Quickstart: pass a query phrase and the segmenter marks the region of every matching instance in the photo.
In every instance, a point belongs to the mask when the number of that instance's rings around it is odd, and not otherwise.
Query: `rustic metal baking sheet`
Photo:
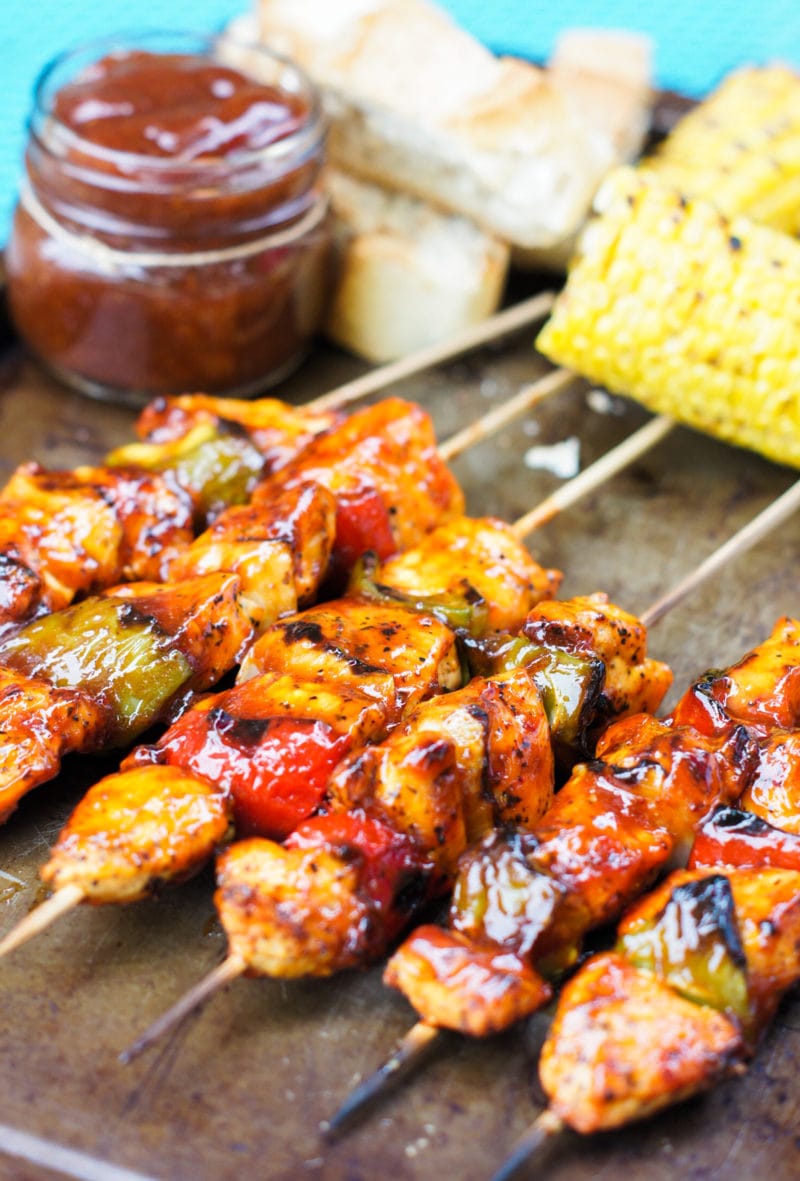
[[[83,908],[0,964],[0,1150],[13,1146],[16,1156],[0,1151],[0,1178],[27,1181],[60,1177],[54,1145],[81,1153],[72,1175],[110,1179],[109,1165],[161,1181],[282,1181],[289,1178],[483,1181],[537,1111],[531,1092],[537,1025],[481,1044],[451,1039],[424,1072],[386,1101],[375,1117],[334,1148],[323,1145],[316,1128],[357,1080],[384,1057],[413,1018],[404,1000],[382,988],[379,969],[327,981],[289,984],[239,980],[159,1050],[123,1068],[116,1056],[166,1005],[222,957],[225,947],[211,905],[212,880],[209,873],[157,900],[127,907]],[[682,429],[580,506],[545,527],[530,543],[542,560],[566,570],[564,594],[603,589],[632,610],[641,610],[791,482],[795,474]],[[554,1181],[618,1178],[634,1181],[700,1178],[785,1181],[800,1176],[800,999],[784,1004],[748,1077],[634,1129],[566,1147],[541,1173]],[[800,521],[795,519],[653,628],[651,650],[673,664],[678,687],[706,667],[733,660],[766,634],[779,614],[800,611],[797,561]],[[528,449],[574,440],[584,466],[646,419],[644,412],[624,402],[589,396],[582,386],[557,397],[456,463],[473,513],[490,512],[512,519],[561,483],[557,475],[525,464]],[[50,466],[95,459],[129,436],[132,413],[65,392],[13,349],[3,357],[0,396],[0,459],[5,475],[17,461],[33,457]],[[0,931],[12,926],[40,897],[36,871],[82,786],[107,768],[98,761],[75,761],[58,781],[31,794],[0,833],[0,869],[21,883],[0,879]],[[537,372],[528,333],[396,388],[431,409],[443,437],[508,396]],[[320,352],[285,391],[295,398],[313,396],[356,372],[356,365],[339,354]]]

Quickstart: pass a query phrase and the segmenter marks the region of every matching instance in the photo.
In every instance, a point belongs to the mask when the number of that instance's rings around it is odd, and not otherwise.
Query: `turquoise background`
[[[580,0],[534,3],[523,0],[443,0],[462,23],[494,49],[542,59],[547,57],[559,29],[572,25],[622,26],[649,34],[656,44],[656,78],[660,85],[696,95],[711,87],[726,70],[747,61],[765,61],[778,56],[800,67],[800,0],[764,0],[746,4],[729,2],[697,3],[687,0],[651,4],[627,0],[607,0],[601,5]],[[185,28],[201,30],[217,28],[247,8],[248,0],[112,0],[0,0],[0,60],[3,94],[0,104],[0,235],[4,236],[19,176],[25,124],[33,81],[45,62],[66,47],[86,39],[129,29],[152,28]]]

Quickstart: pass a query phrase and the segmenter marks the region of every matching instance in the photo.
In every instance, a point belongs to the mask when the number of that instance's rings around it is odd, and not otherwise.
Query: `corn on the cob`
[[[536,344],[544,354],[614,391],[632,396],[650,408],[776,460],[800,468],[800,244],[788,236],[742,218],[727,219],[705,200],[686,198],[651,175],[622,168],[610,176],[597,196],[600,215],[586,227],[566,286]]]
[[[707,197],[726,216],[744,215],[757,222],[794,234],[800,232],[800,76],[785,65],[775,64],[762,67],[748,67],[730,74],[714,92],[682,119],[645,165],[687,196]]]

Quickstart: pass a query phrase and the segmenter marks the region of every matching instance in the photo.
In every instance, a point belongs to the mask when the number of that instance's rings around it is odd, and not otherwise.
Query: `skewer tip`
[[[38,934],[44,931],[62,915],[67,913],[79,904],[85,897],[83,889],[76,885],[68,885],[59,889],[43,903],[31,911],[0,940],[0,959]]]
[[[118,1059],[123,1065],[127,1065],[172,1029],[180,1024],[185,1018],[219,990],[243,973],[246,967],[245,963],[239,956],[228,956],[225,960],[194,985],[167,1010],[158,1017],[132,1044],[119,1054]]]
[[[421,1020],[415,1024],[404,1037],[394,1052],[378,1069],[357,1085],[330,1119],[322,1121],[319,1126],[320,1135],[328,1142],[334,1142],[354,1123],[359,1115],[391,1087],[397,1081],[406,1076],[413,1067],[419,1063],[426,1052],[441,1035],[442,1030]]]
[[[497,1171],[492,1175],[491,1181],[511,1181],[519,1176],[523,1167],[529,1164],[534,1155],[540,1156],[544,1151],[555,1146],[556,1139],[566,1132],[567,1128],[561,1119],[547,1108],[541,1114],[519,1139],[509,1155]]]

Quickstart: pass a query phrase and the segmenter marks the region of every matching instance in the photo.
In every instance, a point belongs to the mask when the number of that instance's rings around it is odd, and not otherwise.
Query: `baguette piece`
[[[498,58],[426,0],[267,0],[258,0],[260,39],[297,60],[322,87],[331,121],[330,154],[336,165],[365,179],[404,191],[475,220],[487,231],[525,250],[552,249],[571,237],[584,218],[598,183],[618,157],[611,137],[603,135],[546,72],[516,59]]]
[[[608,154],[613,164],[632,162],[642,149],[649,129],[653,97],[652,82],[652,47],[648,38],[631,32],[611,29],[573,28],[565,31],[559,36],[547,68],[548,77],[597,141],[598,152]],[[580,227],[576,225],[575,232],[550,249],[525,250],[517,247],[512,254],[512,265],[523,269],[546,269],[563,273],[573,252]]]
[[[465,218],[448,215],[419,200],[363,182],[334,169],[328,169],[327,183],[332,205],[338,269],[335,291],[325,326],[326,334],[336,343],[369,360],[381,363],[401,356],[459,332],[495,312],[501,297],[509,260],[509,248]]]

